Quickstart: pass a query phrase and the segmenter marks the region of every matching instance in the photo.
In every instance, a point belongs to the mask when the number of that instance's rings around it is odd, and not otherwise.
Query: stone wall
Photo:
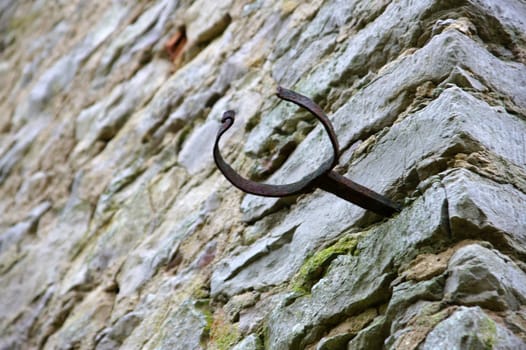
[[[6,0],[0,4],[0,349],[322,349],[526,349],[526,7],[524,0],[388,0],[241,1],[227,0],[89,1]],[[212,161],[212,146],[223,110],[234,109],[239,117],[221,147],[228,161],[250,179],[280,183],[295,181],[316,167],[329,153],[329,141],[311,115],[274,97],[278,84],[313,98],[327,113],[334,124],[342,152],[338,172],[403,204],[403,212],[386,220],[321,190],[291,198],[273,199],[245,195],[224,180]]]

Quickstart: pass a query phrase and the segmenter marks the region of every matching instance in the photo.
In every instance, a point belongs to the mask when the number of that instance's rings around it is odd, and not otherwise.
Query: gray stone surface
[[[395,125],[375,144],[367,155],[356,160],[346,175],[357,182],[382,193],[399,182],[408,180],[409,175],[430,159],[435,159],[438,163],[441,157],[448,156],[453,151],[469,153],[481,149],[488,149],[502,157],[506,157],[524,167],[524,149],[521,142],[509,144],[506,140],[523,137],[526,133],[526,126],[513,116],[494,111],[491,107],[459,89],[453,88],[446,90],[434,101],[421,111]],[[342,218],[349,225],[361,215],[361,209],[351,206],[329,194],[315,194],[310,196],[311,204],[307,206],[299,203],[292,211],[282,225],[272,230],[269,236],[273,236],[275,232],[282,235],[291,225],[296,216],[302,216],[301,224],[297,229],[288,249],[276,252],[266,257],[259,253],[269,245],[267,236],[255,243],[240,254],[246,262],[250,260],[252,266],[247,272],[239,272],[240,265],[234,263],[236,276],[232,278],[231,273],[221,272],[229,262],[220,265],[213,278],[212,289],[215,290],[220,274],[229,285],[238,283],[246,287],[252,284],[243,277],[248,276],[259,283],[278,283],[276,276],[287,276],[296,271],[298,265],[293,261],[302,259],[297,256],[313,243],[305,243],[304,238],[320,234],[327,235],[329,231],[313,230],[326,219],[331,221],[338,216]],[[311,159],[316,150],[314,138],[305,140],[291,157],[299,160],[284,165],[284,169],[292,169],[292,173],[308,172],[309,162],[299,162],[303,158]],[[252,219],[262,214],[260,203],[268,203],[268,199],[251,198],[247,196],[242,205],[255,206],[249,210]],[[329,202],[333,203],[330,208],[331,216],[323,216],[319,208]],[[277,271],[271,261],[279,260],[288,262]],[[439,111],[451,117],[439,119],[435,117]],[[401,157],[404,161],[388,162],[395,157]],[[517,212],[517,224],[520,225],[522,214]],[[490,124],[481,122],[490,117],[494,121]],[[265,264],[273,267],[266,271],[260,267]],[[431,174],[420,171],[423,180]],[[429,136],[415,137],[415,133],[421,133]],[[275,173],[284,177],[286,170]],[[493,137],[499,133],[502,137]],[[259,259],[262,263],[253,263]],[[261,273],[266,276],[260,279]],[[439,129],[439,133],[432,132]],[[435,171],[440,170],[440,165]]]
[[[0,323],[7,324],[15,317],[29,314],[31,310],[25,310],[25,305],[30,305],[33,300],[37,302],[44,296],[49,284],[56,280],[66,266],[65,261],[71,253],[71,247],[78,243],[86,232],[91,212],[87,206],[80,204],[68,210],[63,210],[61,223],[48,233],[41,245],[33,245],[28,253],[22,255],[8,265],[9,269],[4,270],[1,279],[2,283],[6,285],[16,283],[17,288],[3,290],[0,301],[2,312]],[[18,282],[21,276],[32,276],[36,276],[21,284]],[[12,260],[9,254],[1,254],[0,259]],[[45,247],[52,243],[56,248],[51,250]],[[54,267],[50,269],[48,265],[43,263],[44,261]],[[25,326],[31,327],[31,324]]]
[[[245,338],[239,343],[232,348],[232,350],[259,350],[263,348],[262,345],[260,338],[257,335],[253,334]]]
[[[341,255],[333,261],[327,273],[312,289],[311,294],[279,305],[270,316],[268,347],[275,349],[299,349],[318,337],[334,319],[355,313],[370,306],[384,302],[389,298],[388,286],[395,276],[395,267],[412,256],[411,250],[425,242],[440,240],[445,238],[446,234],[441,214],[445,198],[444,190],[438,186],[434,186],[397,217],[390,221],[371,229],[359,243],[357,256]]]
[[[333,41],[343,41],[342,49],[332,51],[324,64],[315,66],[313,72],[301,80],[299,84],[302,92],[312,96],[319,94],[345,79],[349,80],[348,84],[352,85],[355,80],[364,76],[370,70],[375,71],[389,60],[399,55],[401,51],[411,47],[418,33],[417,26],[411,26],[408,22],[425,15],[425,10],[437,4],[436,0],[423,1],[408,7],[406,2],[386,4],[380,1],[365,2],[361,1],[327,3],[316,16],[305,33],[292,32],[285,36],[285,44],[300,35],[297,45],[308,45],[300,51],[293,49],[283,55],[273,72],[282,83],[290,86],[294,84],[304,70],[308,67],[309,63],[292,67],[286,62],[292,57],[299,56],[316,58],[320,47],[326,46]],[[280,114],[273,114],[261,120],[260,124],[251,132],[248,141],[251,150],[260,151],[276,128],[280,127],[286,122]],[[354,35],[348,35],[346,26],[337,26],[338,21],[344,21],[345,17],[352,21],[346,25],[352,27],[360,21],[366,22],[369,17],[372,22]],[[365,119],[372,109],[362,103],[362,113],[341,113],[342,118],[353,118],[358,115]],[[378,98],[366,99],[371,103],[376,103],[387,96],[379,97],[386,94],[384,89],[383,93],[374,92]],[[371,87],[363,97],[377,90]],[[388,45],[392,41],[397,41],[395,45]],[[432,70],[439,68],[425,67]],[[353,120],[355,124],[359,120]]]
[[[402,283],[393,287],[393,293],[386,311],[387,318],[391,325],[390,330],[394,335],[397,331],[406,327],[410,320],[419,315],[425,308],[442,299],[443,295],[444,276],[440,276],[431,280],[415,283],[411,281]]]
[[[511,185],[498,183],[472,173],[466,170],[459,170],[445,177],[444,182],[448,196],[449,205],[448,209],[453,234],[460,238],[465,237],[482,238],[498,245],[503,245],[524,253],[525,230],[526,220],[523,208],[526,200],[526,195]]]
[[[127,8],[116,3],[112,6],[86,34],[70,51],[70,52],[59,59],[40,76],[29,93],[27,100],[17,108],[13,120],[15,124],[27,121],[42,113],[45,106],[53,97],[59,93],[65,92],[70,85],[76,74],[81,64],[114,32],[121,21],[127,13]]]
[[[0,3],[0,287],[0,349],[322,349],[521,349],[526,345],[525,287],[526,227],[526,4],[521,0],[432,0],[206,1],[7,1]],[[274,96],[278,85],[298,91],[317,102],[333,122],[342,152],[338,172],[404,205],[401,213],[385,219],[321,191],[276,200],[245,195],[225,180],[212,161],[211,148],[224,110],[234,109],[237,121],[221,143],[222,152],[232,167],[253,180],[284,184],[302,178],[327,158],[330,147],[320,125],[305,111]],[[178,35],[177,56],[166,48]]]
[[[180,1],[164,0],[156,3],[140,12],[137,19],[128,23],[109,43],[108,47],[104,47],[100,63],[96,69],[96,76],[92,83],[93,87],[104,83],[109,73],[114,72],[123,65],[132,63],[133,57],[150,50],[153,45],[157,51],[161,49],[159,40],[168,34],[168,30]]]
[[[106,141],[114,137],[136,110],[141,108],[144,103],[159,87],[165,80],[169,72],[170,67],[169,64],[156,64],[147,65],[137,72],[131,80],[116,86],[108,96],[97,103],[84,110],[77,118],[75,132],[77,143],[73,154],[78,157],[84,152],[94,148],[96,141]]]
[[[526,303],[526,274],[507,257],[495,251],[476,245],[470,245],[460,249],[451,257],[448,268],[449,274],[444,291],[452,302],[464,305],[477,305],[487,309],[496,310],[516,310]]]
[[[115,325],[101,332],[98,336],[96,349],[102,350],[103,349],[113,349],[119,347],[122,343],[142,321],[143,316],[136,312],[132,312],[125,315],[116,322]]]
[[[222,33],[222,32],[230,22],[229,10],[232,5],[233,1],[229,0],[216,1],[212,3],[209,3],[205,0],[199,0],[194,2],[187,12],[185,18],[185,23],[188,29],[188,37],[189,41],[197,43],[209,41]],[[208,7],[207,15],[203,14],[202,7]]]
[[[217,130],[220,124],[214,121],[211,121],[198,128],[189,138],[184,145],[179,155],[179,163],[187,169],[189,173],[193,175],[201,170],[209,168],[213,161],[211,150],[217,133]]]
[[[355,181],[381,192],[397,181],[396,176],[403,176],[414,164],[432,156],[436,158],[455,147],[464,148],[457,151],[471,153],[473,145],[466,138],[479,142],[484,147],[509,160],[524,169],[526,162],[526,152],[523,147],[526,128],[520,119],[502,112],[456,88],[443,91],[438,98],[414,116],[394,125],[366,157],[351,164],[350,176]],[[320,155],[319,149],[329,150],[327,137],[322,135],[321,129],[317,128],[293,153],[285,164],[270,178],[269,182],[276,183],[290,182],[300,178],[314,168],[311,162],[301,161],[306,158],[317,164],[316,160]],[[252,221],[270,212],[276,207],[278,199],[268,199],[247,195],[243,203],[246,221]],[[357,128],[356,120],[352,119],[352,127],[340,123],[339,114],[350,116],[357,115],[356,111],[344,110],[332,116],[336,127],[340,145],[345,145],[356,136],[346,136],[349,132]],[[385,159],[391,159],[401,148],[404,152],[403,161],[386,164]],[[415,138],[414,133],[424,128],[428,130],[439,130],[440,134],[423,132],[427,137]],[[383,177],[379,179],[373,175],[372,163],[376,164]],[[428,64],[408,64],[408,66],[427,67]],[[420,73],[410,71],[411,77],[420,77]],[[436,118],[437,112],[450,118]],[[433,155],[429,153],[436,148],[438,154]],[[487,118],[491,118],[492,123],[483,123]],[[371,94],[378,93],[379,89],[372,89]],[[386,74],[385,80],[392,84],[393,79],[388,79]],[[371,125],[362,127],[370,129]],[[386,118],[384,113],[380,118]],[[402,72],[395,75],[400,77]],[[455,38],[457,34],[450,34]],[[360,123],[366,122],[363,118]]]
[[[526,349],[526,344],[511,332],[493,320],[478,307],[465,307],[461,306],[454,314],[437,325],[428,335],[419,349],[428,350],[441,348],[446,349],[485,349],[489,348],[496,349]]]
[[[373,348],[381,348],[383,345],[383,339],[385,331],[385,322],[384,317],[380,316],[374,320],[372,324],[365,328],[354,337],[347,345],[348,350],[360,349]]]
[[[2,183],[12,170],[21,160],[23,156],[28,150],[39,133],[41,132],[45,125],[46,121],[42,118],[35,118],[20,129],[14,136],[7,145],[7,147],[2,147],[2,152],[0,158],[0,183]]]
[[[526,77],[525,65],[508,63],[492,56],[481,46],[456,31],[451,30],[434,37],[424,47],[413,54],[401,58],[400,61],[385,68],[378,77],[340,108],[333,116],[337,130],[344,130],[339,133],[340,143],[344,146],[370,132],[381,128],[393,121],[400,112],[406,107],[407,91],[410,86],[417,86],[427,81],[442,81],[459,65],[467,66],[474,74],[484,76],[490,88],[517,96],[524,96],[523,88]],[[519,97],[515,103],[524,108],[526,102]],[[473,59],[482,55],[485,59]],[[363,118],[350,118],[357,115]],[[366,104],[359,101],[371,101]]]
[[[195,302],[191,301],[187,301],[179,308],[171,312],[162,326],[162,332],[155,348],[162,349],[176,349],[180,350],[187,349],[204,349],[203,344],[206,338],[206,329],[208,322],[206,315],[197,308]],[[150,344],[149,348],[153,347]]]

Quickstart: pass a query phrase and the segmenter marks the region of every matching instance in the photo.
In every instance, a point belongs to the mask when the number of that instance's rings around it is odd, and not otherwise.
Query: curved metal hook
[[[226,178],[236,187],[246,192],[251,194],[269,197],[280,197],[298,194],[308,192],[312,189],[314,183],[319,177],[328,172],[338,163],[339,149],[337,138],[331,123],[320,107],[308,98],[291,90],[278,87],[277,96],[284,100],[292,102],[301,107],[306,109],[314,115],[323,125],[329,136],[333,150],[333,155],[328,159],[316,170],[294,183],[283,185],[275,185],[258,183],[247,179],[238,174],[223,158],[219,149],[219,141],[223,134],[233,125],[235,118],[235,112],[231,110],[225,112],[221,120],[222,125],[219,130],[215,142],[213,152],[214,159],[217,166]]]
[[[333,150],[334,155],[330,164],[330,169],[334,168],[337,165],[340,154],[338,140],[332,124],[321,108],[309,98],[294,91],[286,89],[280,86],[277,89],[276,95],[283,100],[291,102],[307,110],[317,118],[321,122],[329,137]],[[329,160],[325,161],[329,163]]]
[[[352,203],[386,217],[401,211],[401,205],[339,174],[331,169],[338,163],[339,149],[337,138],[331,123],[320,107],[308,98],[293,91],[278,87],[277,96],[284,100],[292,102],[312,113],[323,125],[329,136],[334,153],[315,171],[296,182],[286,185],[279,185],[261,184],[244,178],[228,165],[222,157],[219,148],[219,142],[222,135],[234,124],[235,112],[230,110],[224,113],[221,121],[222,125],[217,135],[214,146],[213,153],[216,164],[225,177],[236,187],[248,193],[270,197],[279,197],[309,192],[317,187]]]

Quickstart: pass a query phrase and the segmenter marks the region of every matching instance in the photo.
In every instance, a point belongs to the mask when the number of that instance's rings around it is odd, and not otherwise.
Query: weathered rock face
[[[23,1],[6,0],[0,7],[0,349],[322,349],[526,349],[526,55],[526,4],[523,0],[407,1],[231,1]],[[330,153],[329,139],[309,114],[274,97],[278,84],[301,92],[320,104],[332,120],[343,152],[337,170],[355,181],[404,204],[403,212],[385,220],[323,191],[289,198],[263,198],[244,194],[230,185],[215,168],[211,149],[223,110],[234,109],[238,116],[221,149],[233,167],[254,180],[281,183],[296,181],[319,165]]]

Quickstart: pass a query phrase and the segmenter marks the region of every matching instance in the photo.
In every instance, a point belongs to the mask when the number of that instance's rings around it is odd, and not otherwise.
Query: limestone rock
[[[257,335],[252,334],[244,339],[242,341],[232,348],[232,350],[258,350],[262,349],[262,345],[261,341]]]
[[[276,349],[300,348],[318,337],[324,331],[325,325],[335,318],[355,313],[370,306],[384,302],[388,299],[388,286],[394,276],[393,265],[397,265],[410,256],[412,247],[426,241],[439,239],[445,234],[440,212],[445,198],[443,190],[436,186],[394,219],[367,232],[367,236],[358,244],[358,256],[341,255],[333,261],[327,273],[312,289],[312,294],[279,305],[270,316],[269,333],[269,347]]]
[[[231,0],[220,1],[214,2],[210,9],[211,4],[202,0],[200,1],[196,1],[188,10],[186,14],[186,24],[188,28],[189,40],[197,43],[209,41],[219,35],[226,27],[230,22],[229,10],[232,4]],[[207,13],[208,14],[213,14],[212,18],[203,14],[202,9],[204,6],[209,7]]]
[[[206,1],[157,0],[145,1],[0,1],[0,323],[0,349],[314,349],[526,349],[526,146],[526,4],[521,0],[426,0]],[[235,110],[237,120],[221,142],[222,154],[237,172],[252,180],[280,184],[296,181],[317,168],[332,151],[323,127],[308,112],[275,96],[276,86],[292,89],[314,100],[332,121],[341,149],[337,172],[401,204],[404,210],[386,219],[320,190],[285,198],[266,198],[246,195],[226,181],[213,162],[212,148],[224,110]]]
[[[500,310],[516,310],[526,302],[526,274],[508,258],[496,252],[477,245],[471,245],[460,249],[453,255],[449,262],[449,276],[445,286],[444,293],[448,294],[452,301],[464,305],[478,305],[487,309]]]
[[[450,218],[452,232],[461,237],[470,236],[480,238],[481,232],[487,240],[496,244],[502,244],[522,252],[522,245],[525,239],[524,234],[524,227],[526,223],[525,213],[522,209],[526,195],[520,191],[516,190],[514,186],[494,182],[465,170],[460,170],[453,173],[443,179],[448,193]],[[466,229],[466,227],[476,228],[476,231]],[[469,232],[477,232],[477,235],[470,235]]]
[[[203,349],[203,344],[207,335],[207,329],[209,321],[204,313],[197,308],[195,302],[187,301],[179,308],[171,312],[162,326],[162,331],[157,348],[162,349]]]
[[[474,349],[484,349],[489,347],[499,349],[526,349],[526,344],[508,330],[497,323],[488,316],[478,307],[461,307],[454,314],[437,325],[435,329],[429,333],[425,340],[419,348],[423,350],[440,348],[455,349],[473,348]]]
[[[384,338],[385,328],[385,322],[384,317],[380,316],[375,319],[369,326],[365,328],[360,332],[348,343],[347,348],[348,350],[355,349],[380,348],[382,347],[382,339]]]

